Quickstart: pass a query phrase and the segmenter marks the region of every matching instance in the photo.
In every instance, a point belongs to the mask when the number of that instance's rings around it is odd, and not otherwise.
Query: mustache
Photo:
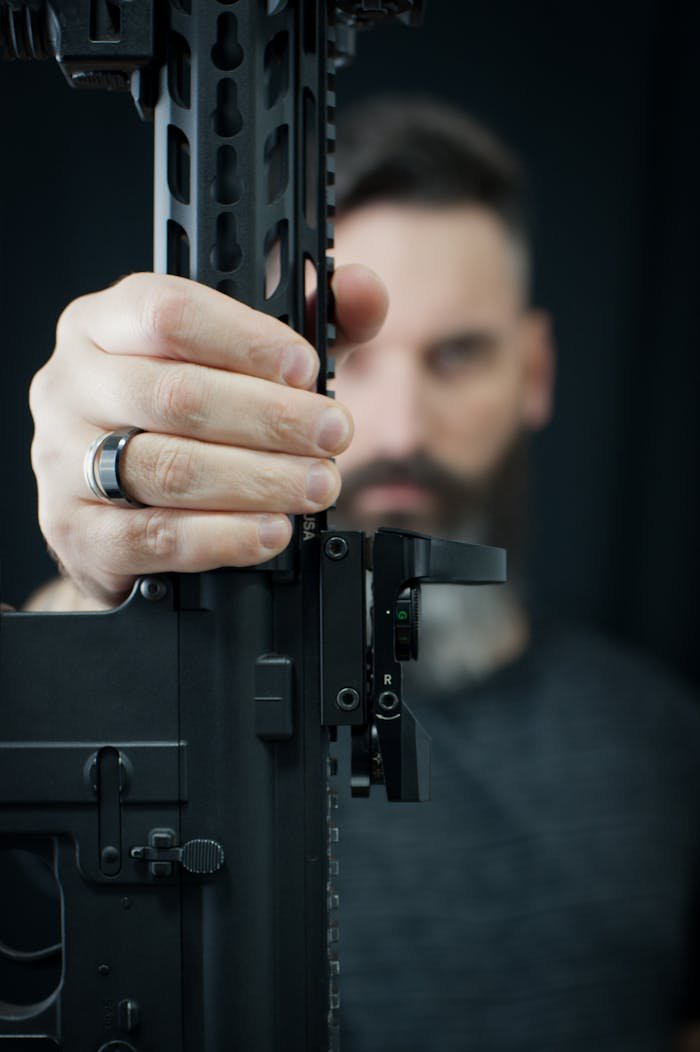
[[[430,490],[439,501],[464,503],[466,497],[481,491],[482,487],[477,482],[469,483],[462,477],[439,464],[426,454],[422,453],[405,460],[380,459],[354,469],[343,475],[342,498],[343,503],[350,503],[359,492],[370,487],[397,484],[406,484],[413,485]]]
[[[523,571],[528,551],[530,502],[529,495],[529,447],[525,435],[517,433],[497,462],[478,474],[457,473],[422,450],[408,457],[381,457],[343,472],[343,486],[331,522],[339,529],[374,530],[381,526],[392,526],[474,543],[494,544],[507,548],[512,576]],[[433,506],[422,514],[396,510],[367,515],[356,510],[356,500],[367,488],[393,484],[420,485],[433,499]]]

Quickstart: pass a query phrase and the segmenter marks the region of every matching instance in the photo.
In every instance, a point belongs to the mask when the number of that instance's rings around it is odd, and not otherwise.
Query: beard
[[[479,476],[465,477],[443,466],[424,452],[408,460],[378,460],[344,475],[342,493],[331,519],[335,528],[371,531],[383,526],[420,532],[473,544],[488,544],[506,548],[508,555],[508,584],[478,586],[426,585],[421,590],[420,660],[403,665],[407,692],[432,700],[444,692],[469,687],[516,658],[526,647],[529,635],[526,609],[524,563],[528,540],[529,450],[524,434],[518,434],[492,469]],[[421,488],[427,493],[426,510],[414,513],[396,510],[383,514],[361,514],[358,504],[363,492],[372,487],[403,484]]]
[[[330,517],[335,528],[373,532],[382,526],[415,531],[464,542],[496,545],[508,548],[511,570],[514,558],[519,565],[527,540],[529,469],[528,446],[524,435],[518,433],[491,470],[478,475],[462,475],[440,464],[426,453],[420,453],[409,459],[399,460],[379,459],[343,474],[343,484],[337,507]],[[413,485],[426,492],[428,510],[416,512],[389,509],[386,513],[363,513],[356,505],[369,488],[394,485]]]

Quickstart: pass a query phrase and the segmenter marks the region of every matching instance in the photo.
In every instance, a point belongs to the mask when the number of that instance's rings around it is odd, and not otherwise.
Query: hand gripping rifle
[[[121,608],[98,614],[3,613],[0,625],[0,848],[33,853],[46,863],[59,890],[60,943],[27,952],[0,942],[0,955],[29,970],[54,959],[56,986],[29,1005],[12,1003],[0,993],[0,1052],[229,1052],[321,1052],[338,1047],[337,912],[332,741],[340,724],[352,727],[352,793],[361,796],[382,781],[391,800],[424,800],[429,794],[429,740],[402,699],[401,663],[418,655],[418,590],[421,582],[490,582],[504,580],[504,552],[385,529],[373,536],[329,530],[321,514],[298,519],[290,548],[279,558],[251,569],[141,578]],[[0,50],[12,59],[55,55],[73,87],[131,91],[142,117],[155,119],[155,269],[196,279],[286,321],[299,331],[305,328],[305,271],[312,265],[318,290],[311,332],[322,362],[320,391],[332,374],[329,288],[333,175],[334,68],[351,57],[356,29],[382,19],[418,23],[418,0],[0,0]],[[372,623],[366,625],[366,570],[372,569]]]

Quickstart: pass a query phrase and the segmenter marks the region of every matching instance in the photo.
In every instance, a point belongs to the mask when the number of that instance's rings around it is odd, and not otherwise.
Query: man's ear
[[[555,373],[555,350],[551,319],[546,310],[532,309],[526,312],[522,319],[523,390],[522,405],[522,423],[529,430],[538,430],[544,427],[551,419]]]

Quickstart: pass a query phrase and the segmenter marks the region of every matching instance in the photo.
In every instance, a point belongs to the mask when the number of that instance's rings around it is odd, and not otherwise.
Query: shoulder
[[[632,647],[586,628],[557,625],[538,629],[534,636],[528,663],[545,717],[576,723],[582,732],[587,727],[594,731],[598,742],[607,735],[613,740],[623,740],[627,754],[636,747],[641,753],[652,753],[659,762],[685,760],[695,765],[700,757],[700,702],[695,691],[657,659]]]
[[[534,633],[530,657],[546,678],[578,684],[584,689],[597,688],[608,696],[631,697],[639,701],[647,699],[652,703],[664,700],[669,704],[687,707],[700,718],[697,693],[657,658],[627,644],[586,627],[567,625],[538,626]]]

